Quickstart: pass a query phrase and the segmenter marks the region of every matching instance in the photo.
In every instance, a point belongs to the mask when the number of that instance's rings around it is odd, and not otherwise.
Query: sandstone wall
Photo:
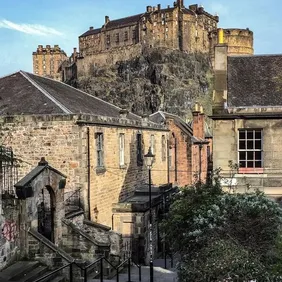
[[[152,169],[152,182],[157,185],[167,183],[167,160],[162,160],[162,136],[164,135],[167,141],[168,136],[168,132],[162,131],[146,130],[142,130],[130,128],[118,128],[96,127],[90,127],[90,136],[94,136],[97,133],[103,133],[104,137],[104,169],[97,168],[96,159],[96,146],[94,137],[90,141],[90,157],[92,161],[91,168],[91,191],[90,195],[91,209],[91,216],[92,220],[97,221],[106,225],[111,226],[112,204],[123,200],[132,195],[135,189],[148,182],[148,171],[144,163],[142,167],[137,165],[137,153],[136,134],[142,134],[143,150],[143,155],[146,154],[150,145],[150,136],[154,134],[155,140],[155,162]],[[125,165],[120,166],[119,161],[119,134],[123,133],[125,137]]]
[[[282,171],[282,166],[281,162],[282,154],[280,143],[281,143],[282,129],[281,128],[282,123],[280,119],[273,119],[269,120],[255,119],[249,120],[238,119],[234,120],[215,120],[213,130],[214,137],[213,140],[213,154],[214,168],[222,168],[224,177],[230,179],[231,177],[228,165],[229,160],[233,160],[233,163],[238,163],[238,129],[247,128],[253,128],[263,129],[263,173],[235,174],[234,177],[233,184],[241,191],[246,191],[249,186],[252,190],[257,188],[263,190],[266,194],[277,197],[282,195],[282,179],[281,175]]]

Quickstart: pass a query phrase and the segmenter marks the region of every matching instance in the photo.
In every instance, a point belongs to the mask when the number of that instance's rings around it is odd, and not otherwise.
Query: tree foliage
[[[260,281],[282,281],[280,277],[281,267],[282,246],[280,238],[280,231],[282,220],[282,211],[277,203],[267,197],[264,193],[259,191],[243,193],[227,193],[221,187],[218,180],[213,184],[197,184],[193,186],[184,188],[176,195],[167,217],[162,224],[162,228],[172,249],[181,255],[181,260],[178,267],[180,281],[249,281],[253,280]]]

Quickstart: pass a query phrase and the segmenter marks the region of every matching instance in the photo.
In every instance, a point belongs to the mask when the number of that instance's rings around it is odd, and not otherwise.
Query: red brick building
[[[177,116],[166,112],[158,111],[150,116],[151,121],[158,123],[166,124],[170,131],[170,137],[167,145],[168,149],[167,158],[168,156],[168,182],[181,187],[182,186],[189,185],[200,180],[204,182],[206,181],[208,174],[212,169],[212,136],[205,120],[205,115],[201,107],[196,104],[193,114],[193,119],[190,123],[186,123],[184,120]]]

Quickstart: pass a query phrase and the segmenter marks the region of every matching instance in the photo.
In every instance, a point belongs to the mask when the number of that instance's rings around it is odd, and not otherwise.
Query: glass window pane
[[[246,142],[244,141],[239,141],[239,149],[242,149],[240,150],[245,149],[246,149]]]
[[[239,160],[242,161],[246,160],[246,152],[239,152]]]
[[[244,161],[240,161],[239,166],[242,167],[246,167],[246,162]]]
[[[261,139],[261,131],[259,130],[260,131],[255,131],[255,139]]]
[[[253,131],[247,131],[247,139],[253,139],[254,137]]]
[[[255,149],[262,149],[261,142],[261,140],[257,140],[256,142],[255,140]]]
[[[247,149],[254,149],[254,141],[247,141]]]
[[[252,151],[248,151],[247,154],[247,160],[253,160],[254,158],[254,152]]]
[[[257,168],[261,168],[262,166],[262,162],[260,161],[256,161],[255,164],[256,169]]]
[[[254,162],[252,161],[247,161],[247,167],[250,168],[254,167]]]
[[[239,139],[245,139],[245,131],[239,131]]]
[[[260,161],[261,161],[262,157],[262,152],[260,151],[256,151],[255,154],[255,160]]]

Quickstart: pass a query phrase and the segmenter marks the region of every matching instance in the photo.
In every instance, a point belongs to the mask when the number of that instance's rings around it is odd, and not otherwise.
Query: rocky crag
[[[191,117],[191,109],[196,101],[202,104],[207,114],[211,113],[212,87],[212,70],[210,60],[208,54],[188,54],[178,51],[158,49],[154,49],[143,53],[140,57],[127,61],[118,62],[115,66],[99,68],[94,66],[88,76],[83,76],[72,82],[80,89],[114,104],[120,107],[125,108],[133,112],[141,115],[146,114],[150,114],[156,111],[161,110],[176,114],[187,120]]]

